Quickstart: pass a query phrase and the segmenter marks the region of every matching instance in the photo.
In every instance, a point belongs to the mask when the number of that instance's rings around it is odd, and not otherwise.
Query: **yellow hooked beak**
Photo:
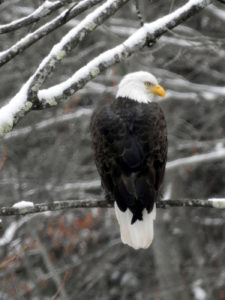
[[[156,95],[163,97],[165,96],[165,91],[163,87],[161,85],[157,84],[157,85],[148,86],[147,88],[149,92],[150,92]]]

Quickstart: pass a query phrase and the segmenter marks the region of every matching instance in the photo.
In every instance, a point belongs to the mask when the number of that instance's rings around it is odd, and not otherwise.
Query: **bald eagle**
[[[97,108],[93,114],[91,121],[91,137],[94,153],[96,165],[101,178],[102,185],[107,195],[113,198],[116,216],[119,223],[122,242],[136,249],[149,247],[152,243],[154,231],[153,224],[156,217],[156,207],[155,203],[159,196],[160,189],[163,179],[167,156],[167,138],[166,123],[163,112],[159,105],[153,101],[156,94],[163,97],[165,93],[164,89],[159,85],[157,79],[150,73],[141,71],[128,74],[121,80],[115,100],[111,103]]]

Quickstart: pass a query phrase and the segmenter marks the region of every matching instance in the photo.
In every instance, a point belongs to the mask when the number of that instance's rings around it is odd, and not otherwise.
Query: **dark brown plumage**
[[[112,103],[100,107],[94,112],[91,122],[91,137],[96,163],[101,179],[103,187],[110,199],[114,199],[114,204],[116,216],[119,223],[122,242],[136,249],[149,247],[153,239],[154,233],[154,221],[156,217],[156,208],[155,203],[158,198],[165,170],[167,151],[167,143],[166,122],[162,111],[159,105],[154,102],[154,95],[162,96],[166,95],[163,87],[159,85],[155,76],[150,73],[142,71],[128,74],[120,82],[116,98]]]
[[[96,164],[102,181],[102,184],[106,192],[111,194],[116,201],[121,211],[125,211],[128,207],[133,214],[132,223],[138,220],[142,220],[142,214],[144,207],[150,213],[154,203],[158,197],[164,174],[167,154],[167,139],[166,124],[163,112],[157,103],[139,103],[126,98],[120,97],[114,100],[112,104],[106,105],[97,109],[93,115],[91,122],[91,136],[95,157]]]

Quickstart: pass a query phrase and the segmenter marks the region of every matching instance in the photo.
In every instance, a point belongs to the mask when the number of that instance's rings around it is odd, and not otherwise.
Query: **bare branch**
[[[105,200],[88,199],[86,200],[72,200],[56,201],[37,204],[30,206],[18,208],[14,207],[4,207],[0,208],[0,216],[24,215],[52,211],[57,211],[68,210],[76,208],[97,208],[95,207],[108,208],[113,207],[113,202],[109,202]],[[181,199],[177,200],[176,198],[171,200],[161,200],[157,202],[157,208],[178,207],[192,207],[213,208],[218,208],[225,209],[225,199]]]
[[[6,63],[16,56],[21,53],[26,49],[39,40],[67,22],[74,17],[80,14],[89,8],[103,1],[101,0],[83,0],[72,9],[70,8],[62,12],[61,14],[51,21],[45,24],[33,32],[27,35],[22,39],[8,49],[4,51],[0,52],[0,66],[4,65]]]
[[[65,289],[61,282],[63,282],[62,281],[59,274],[56,272],[54,266],[51,261],[48,253],[46,249],[40,239],[36,231],[37,230],[31,230],[31,233],[35,241],[36,239],[37,243],[37,246],[40,253],[42,257],[46,267],[49,273],[50,273],[55,285],[57,290],[59,290],[62,297],[62,299],[68,300],[69,298]]]
[[[54,2],[51,2],[47,0],[33,12],[29,15],[27,16],[3,25],[0,25],[0,34],[2,34],[17,30],[22,27],[33,23],[38,21],[44,17],[49,15],[66,4],[63,2],[58,0]],[[71,3],[71,0],[68,0],[67,3]]]
[[[137,0],[135,0],[135,5],[136,9],[137,17],[140,23],[141,28],[144,24],[144,20],[140,10],[139,3],[139,1]]]

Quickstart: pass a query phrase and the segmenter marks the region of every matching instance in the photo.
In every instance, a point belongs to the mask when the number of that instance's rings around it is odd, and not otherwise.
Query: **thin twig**
[[[141,28],[144,24],[144,20],[140,10],[139,3],[139,1],[137,0],[135,0],[135,5],[136,9],[137,17],[140,23]]]
[[[62,297],[61,299],[68,300],[69,298],[65,290],[63,284],[62,286],[62,281],[59,274],[55,272],[55,270],[54,266],[51,261],[47,251],[41,241],[36,231],[35,230],[31,230],[31,233],[34,239],[36,240],[38,248],[42,257],[46,267],[49,272],[52,276],[52,278],[56,287],[57,291],[59,290]]]

